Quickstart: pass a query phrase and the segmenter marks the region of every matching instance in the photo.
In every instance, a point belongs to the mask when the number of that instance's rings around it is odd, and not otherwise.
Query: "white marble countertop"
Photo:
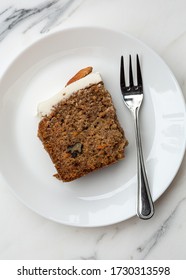
[[[181,166],[175,178],[168,189],[155,204],[157,214],[147,222],[134,217],[126,221],[114,225],[97,228],[80,228],[67,226],[50,221],[38,215],[30,210],[14,197],[11,191],[0,181],[0,259],[126,259],[186,259],[186,221],[185,217],[186,209],[186,159],[184,158]],[[19,53],[33,42],[49,33],[69,27],[80,26],[102,26],[129,33],[141,40],[152,48],[163,58],[174,74],[186,98],[186,54],[185,50],[186,42],[186,0],[140,0],[49,0],[29,1],[15,0],[8,0],[0,2],[0,77],[10,63]]]

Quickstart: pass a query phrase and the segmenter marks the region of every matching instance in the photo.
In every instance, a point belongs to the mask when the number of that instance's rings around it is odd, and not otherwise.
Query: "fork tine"
[[[142,83],[142,78],[140,65],[138,53],[136,56],[137,70],[137,78],[138,86],[142,86],[143,82]]]
[[[129,55],[129,87],[133,87],[134,86],[133,77],[132,66],[132,62],[131,55]]]
[[[121,57],[120,72],[120,83],[121,87],[125,87],[125,80],[124,65],[124,59],[122,55]]]

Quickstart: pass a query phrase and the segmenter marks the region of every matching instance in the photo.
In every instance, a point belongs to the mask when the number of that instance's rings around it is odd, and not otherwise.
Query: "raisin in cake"
[[[116,162],[124,157],[124,149],[127,143],[123,130],[120,125],[117,118],[116,113],[111,96],[104,86],[102,79],[99,73],[92,72],[92,66],[81,70],[70,80],[62,91],[50,99],[39,104],[38,108],[38,112],[41,118],[38,128],[38,136],[42,142],[45,149],[48,153],[57,171],[56,177],[64,182],[68,182],[78,178],[98,169]]]

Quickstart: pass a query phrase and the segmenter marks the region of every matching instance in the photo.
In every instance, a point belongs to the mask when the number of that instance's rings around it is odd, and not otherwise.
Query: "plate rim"
[[[15,57],[10,63],[3,73],[1,77],[0,82],[1,83],[13,65],[19,60],[22,55],[26,53],[36,45],[43,42],[48,38],[51,38],[64,32],[73,32],[76,30],[82,30],[86,31],[92,29],[97,30],[102,32],[106,31],[107,32],[113,32],[129,38],[135,41],[140,44],[146,49],[147,49],[161,61],[166,67],[170,74],[171,78],[178,89],[180,94],[180,98],[182,98],[183,105],[185,103],[184,96],[181,88],[171,69],[161,57],[160,55],[155,52],[152,48],[136,37],[128,33],[109,28],[100,27],[96,26],[79,26],[75,27],[65,28],[51,33],[46,35],[41,38],[37,39],[28,46],[21,51]],[[90,223],[86,224],[79,224],[62,221],[56,220],[58,219],[51,218],[38,212],[38,211],[34,209],[24,201],[19,196],[14,189],[8,184],[0,169],[0,174],[2,174],[3,180],[12,192],[26,207],[30,209],[34,212],[45,218],[58,223],[70,226],[81,227],[89,227],[87,228],[96,227],[107,226],[115,224],[120,222],[125,221],[136,215],[137,214],[130,214],[127,218],[120,220],[114,221],[116,222],[111,221],[110,223],[90,225]],[[169,182],[165,188],[160,192],[158,197],[153,201],[157,201],[168,188],[176,176],[179,170],[183,160],[185,154],[186,144],[186,136],[183,140],[184,145],[183,146],[183,151],[179,154],[183,154],[180,157],[179,163],[175,169],[174,175],[170,178]],[[186,135],[186,126],[185,124],[184,129]],[[186,119],[186,114],[184,116]]]

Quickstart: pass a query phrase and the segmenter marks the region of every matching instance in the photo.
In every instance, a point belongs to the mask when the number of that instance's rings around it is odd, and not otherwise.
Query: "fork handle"
[[[153,216],[154,212],[154,207],[150,191],[147,177],[145,167],[144,161],[142,148],[140,131],[139,118],[139,108],[138,108],[134,111],[135,131],[136,138],[137,156],[137,164],[138,176],[137,174],[138,181],[138,185],[137,206],[137,213],[138,217],[145,220],[150,218]]]

